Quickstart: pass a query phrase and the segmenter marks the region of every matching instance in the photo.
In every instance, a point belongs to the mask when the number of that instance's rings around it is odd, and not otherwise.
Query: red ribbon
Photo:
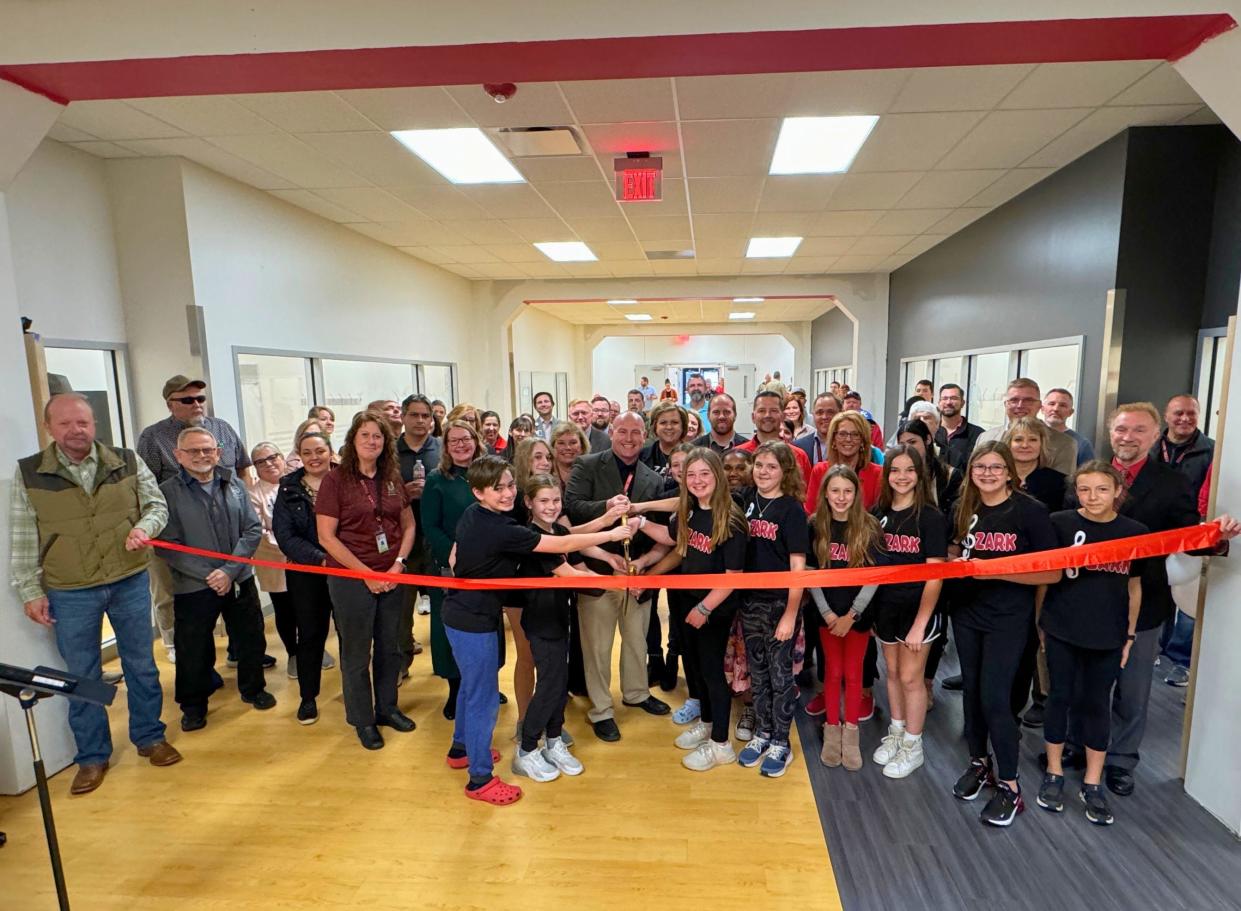
[[[778,589],[794,587],[841,587],[918,582],[940,579],[1031,573],[1140,559],[1215,547],[1221,536],[1217,521],[1190,527],[1090,544],[984,560],[969,560],[929,564],[819,570],[688,575],[562,577],[475,579],[409,574],[395,574],[305,565],[236,556],[156,539],[150,540],[154,547],[222,561],[360,580],[371,579],[401,584],[464,590],[565,589]]]

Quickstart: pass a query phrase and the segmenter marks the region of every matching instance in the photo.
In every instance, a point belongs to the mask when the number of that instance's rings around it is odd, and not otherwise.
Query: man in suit
[[[567,411],[569,420],[578,425],[586,436],[588,441],[591,453],[595,453],[608,450],[611,446],[611,442],[606,430],[596,429],[593,425],[593,408],[591,403],[582,399],[577,399],[570,402]]]
[[[611,743],[620,739],[610,687],[613,643],[619,626],[621,638],[621,685],[624,705],[640,708],[653,715],[668,715],[669,705],[650,695],[647,673],[647,633],[654,592],[645,592],[639,600],[635,591],[626,589],[579,596],[579,616],[584,669],[591,706],[588,717],[598,738]],[[613,508],[663,498],[665,488],[664,479],[638,459],[645,437],[645,421],[639,413],[624,412],[611,425],[611,450],[581,456],[576,462],[565,490],[565,506],[573,524],[589,522]],[[667,548],[654,549],[650,539],[639,535],[630,544],[630,554],[636,565],[643,569],[659,559]],[[598,573],[613,574],[612,565],[587,558],[587,565]],[[624,552],[621,544],[604,546],[617,553]]]
[[[793,445],[802,450],[810,460],[811,467],[827,459],[827,439],[832,419],[841,411],[841,403],[838,397],[830,392],[824,392],[817,395],[813,401],[811,413],[816,433],[795,440]]]

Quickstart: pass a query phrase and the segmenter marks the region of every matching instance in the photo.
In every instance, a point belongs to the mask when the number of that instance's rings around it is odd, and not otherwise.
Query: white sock
[[[903,720],[891,719],[889,731],[892,734],[904,734],[907,723]]]
[[[922,734],[913,734],[906,731],[903,736],[904,737],[903,742],[908,745],[912,746],[921,744],[922,738]]]

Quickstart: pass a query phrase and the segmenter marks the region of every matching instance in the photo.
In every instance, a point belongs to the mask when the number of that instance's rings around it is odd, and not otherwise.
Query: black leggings
[[[1044,702],[1045,696],[1038,687],[1037,670],[1039,639],[1033,615],[1031,616],[1026,643],[1019,662],[1014,680],[1011,698],[1011,708],[1015,717],[1019,717],[1030,699],[1037,703]]]
[[[544,734],[550,739],[559,737],[563,727],[565,706],[568,696],[568,655],[569,645],[567,637],[555,639],[547,639],[540,636],[526,634],[535,666],[536,680],[535,690],[527,708],[522,727],[522,750],[529,752],[536,748],[540,737]]]
[[[300,698],[305,699],[316,699],[320,692],[323,656],[332,610],[332,605],[325,576],[288,570],[286,574],[288,590],[287,594],[292,600],[297,631],[298,682]]]
[[[1050,687],[1047,695],[1044,734],[1047,743],[1062,744],[1066,741],[1069,711],[1073,715],[1075,732],[1088,749],[1105,752],[1109,746],[1112,687],[1118,677],[1123,649],[1099,650],[1079,647],[1046,634],[1045,647]]]
[[[866,652],[864,657],[862,673],[862,689],[871,689],[878,677],[878,648],[875,637],[871,636],[868,641]]]
[[[274,625],[288,656],[293,657],[297,655],[297,631],[295,606],[290,591],[268,593],[273,605]]]
[[[686,650],[686,677],[697,677],[696,685],[701,701],[701,720],[712,726],[711,739],[719,744],[730,741],[731,692],[724,671],[724,659],[733,622],[733,611],[728,611],[721,616],[713,615],[699,630],[684,622],[682,643]]]
[[[677,654],[683,659],[688,697],[701,700],[702,694],[697,673],[698,663],[695,650],[687,645],[685,619],[690,609],[697,603],[697,599],[686,590],[670,589],[668,593],[669,615],[669,660],[675,664]]]
[[[982,759],[988,756],[988,740],[995,756],[997,776],[1002,780],[1014,780],[1017,776],[1019,749],[1019,734],[1011,703],[1015,676],[1029,637],[1028,621],[1024,618],[1001,629],[984,631],[954,621],[953,629],[963,680],[963,702],[965,734],[971,758]]]

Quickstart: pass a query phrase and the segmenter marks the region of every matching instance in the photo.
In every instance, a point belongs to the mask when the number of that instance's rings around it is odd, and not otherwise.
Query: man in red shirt
[[[782,399],[778,392],[772,391],[760,391],[756,396],[753,403],[752,418],[756,431],[752,439],[745,443],[735,447],[736,450],[754,453],[762,443],[780,440],[779,430],[784,417]],[[802,449],[796,446],[790,446],[796,460],[804,482],[808,482],[811,470],[810,459]]]

